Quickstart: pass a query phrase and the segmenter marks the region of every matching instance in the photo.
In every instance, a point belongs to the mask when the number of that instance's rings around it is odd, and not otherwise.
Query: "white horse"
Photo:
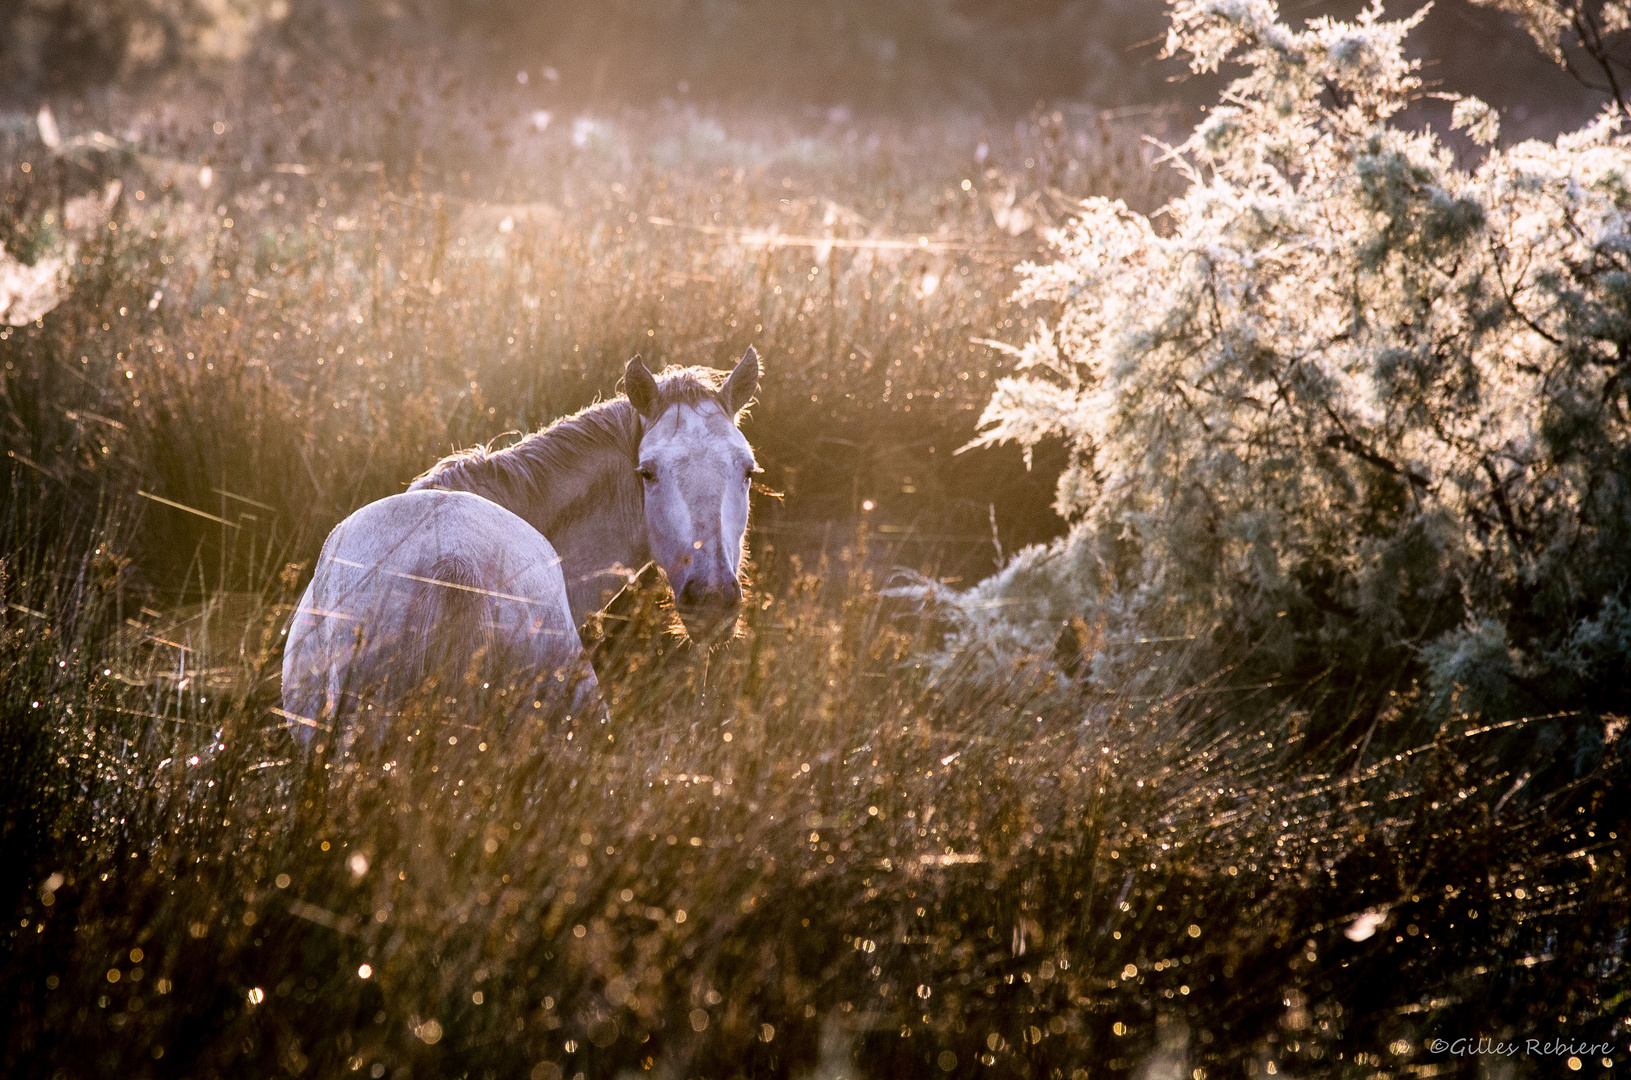
[[[740,573],[755,460],[737,422],[759,385],[759,359],[751,346],[729,375],[706,368],[671,368],[654,377],[637,355],[626,366],[623,397],[591,406],[499,451],[479,447],[448,456],[412,482],[408,491],[366,505],[341,522],[326,540],[317,567],[289,626],[283,669],[283,712],[302,737],[361,707],[387,712],[429,684],[443,707],[516,716],[537,709],[572,712],[604,706],[576,628],[620,591],[631,573],[654,561],[667,576],[681,621],[693,638],[716,639],[733,633],[741,602]]]

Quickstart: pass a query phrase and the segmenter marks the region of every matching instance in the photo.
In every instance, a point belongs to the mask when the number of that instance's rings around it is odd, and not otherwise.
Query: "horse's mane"
[[[624,395],[616,398],[591,405],[526,436],[510,446],[495,451],[490,444],[475,446],[447,455],[411,482],[408,490],[437,489],[470,491],[511,507],[541,501],[551,477],[559,477],[596,451],[611,451],[633,463],[645,428],[645,420]],[[656,414],[660,416],[670,405],[697,406],[710,400],[725,407],[720,389],[730,373],[702,367],[670,367],[656,376],[658,392]]]

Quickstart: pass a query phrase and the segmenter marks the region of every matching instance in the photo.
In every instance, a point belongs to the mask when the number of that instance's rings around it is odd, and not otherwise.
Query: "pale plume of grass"
[[[0,318],[12,326],[24,326],[50,312],[62,301],[65,291],[65,259],[61,257],[44,257],[31,266],[26,266],[6,253],[0,244]]]

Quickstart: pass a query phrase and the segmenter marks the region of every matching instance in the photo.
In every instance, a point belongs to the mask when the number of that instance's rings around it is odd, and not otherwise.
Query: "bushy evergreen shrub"
[[[1055,509],[1074,523],[1067,538],[1019,553],[1001,573],[963,594],[936,590],[956,619],[952,650],[977,649],[991,668],[1054,645],[1068,619],[1089,630],[1064,637],[1091,653],[1090,682],[1124,687],[1156,671],[1313,693],[1318,736],[1339,740],[1415,685],[1429,720],[1476,713],[1493,720],[1564,710],[1625,711],[1631,650],[1625,615],[1631,572],[1631,432],[1627,359],[1631,341],[1631,148],[1613,111],[1557,141],[1497,148],[1499,116],[1477,99],[1457,99],[1453,121],[1488,149],[1469,170],[1434,132],[1405,130],[1395,119],[1423,84],[1403,45],[1419,18],[1385,22],[1378,4],[1350,24],[1323,18],[1293,30],[1267,0],[1178,0],[1167,47],[1202,72],[1231,61],[1247,68],[1171,158],[1189,179],[1189,191],[1149,217],[1097,198],[1055,236],[1056,261],[1024,267],[1020,298],[1055,312],[1015,354],[1022,372],[997,384],[976,445],[1063,438],[1074,458],[1059,482]],[[1574,718],[1558,734],[1585,737],[1592,723]]]

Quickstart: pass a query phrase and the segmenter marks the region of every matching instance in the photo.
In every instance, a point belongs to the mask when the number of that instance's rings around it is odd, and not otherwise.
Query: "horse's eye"
[[[656,472],[651,466],[642,465],[637,468],[637,473],[643,481],[650,483],[656,481]]]

